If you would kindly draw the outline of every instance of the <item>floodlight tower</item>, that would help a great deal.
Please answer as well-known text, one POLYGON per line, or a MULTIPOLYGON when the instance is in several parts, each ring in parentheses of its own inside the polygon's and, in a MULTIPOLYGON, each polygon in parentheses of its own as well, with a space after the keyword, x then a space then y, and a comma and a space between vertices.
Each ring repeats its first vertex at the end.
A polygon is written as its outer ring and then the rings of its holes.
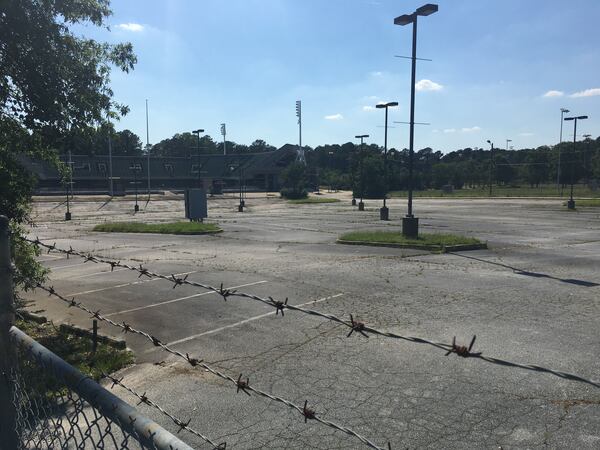
POLYGON ((413 170, 414 148, 415 100, 416 67, 417 53, 417 24, 419 16, 428 16, 438 11, 438 5, 434 4, 427 4, 418 8, 415 12, 394 18, 394 24, 404 26, 413 23, 412 48, 411 93, 410 126, 409 155, 409 177, 408 208, 407 215, 402 219, 403 227, 402 232, 404 236, 411 238, 418 238, 418 218, 414 217, 412 208, 413 200, 413 170))
POLYGON ((513 142, 512 141, 512 139, 506 139, 506 150, 509 150, 509 143, 513 142))
POLYGON ((223 123, 221 125, 221 134, 223 137, 223 155, 226 155, 226 125, 227 124, 223 123))
POLYGON ((306 161, 304 151, 302 145, 302 111, 301 102, 299 99, 296 103, 296 115, 298 119, 299 133, 299 143, 297 156, 297 160, 302 164, 306 165, 306 161))

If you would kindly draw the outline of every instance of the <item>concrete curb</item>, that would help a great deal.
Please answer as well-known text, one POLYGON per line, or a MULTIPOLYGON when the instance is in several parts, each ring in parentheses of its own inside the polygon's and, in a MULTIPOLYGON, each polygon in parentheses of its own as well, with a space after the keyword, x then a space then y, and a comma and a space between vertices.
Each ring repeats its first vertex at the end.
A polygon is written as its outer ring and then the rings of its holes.
POLYGON ((407 244, 395 243, 388 243, 364 241, 353 241, 338 239, 335 243, 346 245, 359 245, 381 247, 414 249, 423 250, 434 252, 445 253, 459 251, 465 251, 485 249, 488 248, 487 243, 454 245, 450 246, 432 245, 407 244))
POLYGON ((132 232, 126 231, 100 231, 92 229, 92 232, 101 233, 110 233, 119 234, 117 233, 126 234, 144 234, 167 235, 176 235, 191 236, 206 235, 222 233, 225 230, 219 229, 221 230, 207 231, 198 232, 180 233, 168 233, 148 232, 130 231, 132 232))

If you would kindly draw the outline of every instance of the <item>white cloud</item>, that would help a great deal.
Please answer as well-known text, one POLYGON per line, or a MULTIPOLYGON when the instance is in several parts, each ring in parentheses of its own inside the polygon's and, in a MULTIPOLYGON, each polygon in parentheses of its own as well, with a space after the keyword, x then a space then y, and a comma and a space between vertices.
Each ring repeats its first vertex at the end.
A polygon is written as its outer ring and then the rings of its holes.
POLYGON ((444 129, 443 132, 446 133, 455 133, 456 131, 456 129, 452 128, 448 129, 444 129))
POLYGON ((415 89, 418 91, 439 91, 443 89, 442 85, 427 79, 422 79, 424 80, 421 80, 415 84, 415 89))
POLYGON ((375 111, 376 109, 376 107, 372 106, 364 106, 362 107, 363 111, 368 112, 375 111))
POLYGON ((379 99, 379 97, 374 95, 370 95, 372 96, 367 96, 363 98, 366 100, 368 100, 375 101, 379 99))
POLYGON ((329 120, 336 121, 343 120, 343 115, 339 113, 336 114, 328 115, 324 117, 324 119, 329 120))
POLYGON ((144 26, 140 24, 136 23, 122 23, 115 26, 118 28, 125 31, 138 32, 140 32, 144 30, 144 26))
POLYGON ((519 136, 524 137, 529 137, 534 136, 534 133, 530 132, 523 132, 519 133, 519 136))
POLYGON ((550 90, 543 94, 543 97, 547 98, 560 97, 564 96, 564 92, 556 90, 550 90))
POLYGON ((600 88, 594 88, 590 89, 585 89, 587 90, 577 92, 571 95, 570 96, 570 97, 575 98, 587 97, 598 96, 600 95, 600 88))
POLYGON ((475 127, 466 127, 461 129, 462 132, 467 133, 481 131, 481 128, 477 126, 473 126, 475 127))
POLYGON ((370 72, 371 77, 372 76, 379 77, 383 75, 383 72, 379 71, 374 71, 370 72))

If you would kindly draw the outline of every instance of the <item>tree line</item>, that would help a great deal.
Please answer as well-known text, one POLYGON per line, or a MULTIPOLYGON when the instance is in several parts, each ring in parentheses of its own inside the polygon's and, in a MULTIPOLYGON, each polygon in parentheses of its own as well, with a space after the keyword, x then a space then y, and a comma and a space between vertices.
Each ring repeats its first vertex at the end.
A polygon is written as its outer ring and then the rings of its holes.
MULTIPOLYGON (((495 149, 494 152, 477 148, 466 148, 444 153, 426 147, 414 153, 414 189, 439 189, 443 186, 450 185, 457 189, 487 186, 491 182, 496 185, 527 185, 535 187, 557 181, 560 153, 561 181, 565 184, 584 182, 593 179, 600 179, 600 138, 592 139, 588 137, 576 143, 564 142, 556 145, 514 150, 495 149)), ((404 190, 408 188, 409 153, 407 149, 399 150, 392 147, 385 156, 383 148, 375 144, 368 144, 361 150, 360 145, 350 142, 340 145, 336 144, 305 148, 307 164, 305 180, 308 185, 322 184, 340 189, 362 190, 365 196, 380 197, 385 191, 404 190)), ((113 155, 134 156, 144 156, 149 151, 152 156, 188 157, 199 151, 203 154, 223 154, 223 142, 215 141, 209 134, 198 137, 191 132, 178 133, 145 148, 139 136, 129 130, 116 131, 111 123, 106 123, 97 128, 79 128, 67 131, 55 144, 61 154, 70 150, 76 154, 99 155, 108 153, 108 141, 110 137, 113 155)), ((248 145, 226 141, 227 154, 268 152, 277 149, 260 138, 248 145)))

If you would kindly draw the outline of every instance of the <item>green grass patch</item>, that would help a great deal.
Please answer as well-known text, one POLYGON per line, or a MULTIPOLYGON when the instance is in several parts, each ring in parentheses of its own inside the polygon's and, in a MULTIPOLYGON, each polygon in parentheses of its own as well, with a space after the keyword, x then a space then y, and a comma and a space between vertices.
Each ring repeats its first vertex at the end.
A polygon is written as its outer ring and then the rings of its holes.
POLYGON ((309 197, 304 199, 288 200, 289 205, 290 204, 309 204, 330 203, 335 203, 340 201, 339 199, 322 197, 309 197))
POLYGON ((433 233, 431 234, 421 233, 417 239, 410 239, 403 236, 401 232, 381 231, 358 231, 347 233, 341 236, 339 240, 346 241, 350 241, 370 243, 391 244, 396 244, 422 246, 446 247, 460 245, 478 245, 483 244, 479 239, 451 234, 433 233))
MULTIPOLYGON (((60 329, 50 322, 39 324, 30 321, 18 320, 16 324, 18 328, 83 373, 97 380, 101 378, 102 372, 111 373, 134 363, 134 356, 132 352, 126 349, 120 349, 98 341, 96 352, 92 352, 92 339, 88 337, 77 336, 60 329)), ((29 368, 34 372, 30 375, 35 379, 39 372, 37 366, 33 365, 29 368)))
POLYGON ((191 235, 198 234, 213 233, 222 231, 218 225, 210 223, 190 222, 157 223, 153 224, 133 222, 119 222, 115 223, 107 223, 96 225, 92 231, 107 232, 132 233, 147 233, 170 234, 191 235))
MULTIPOLYGON (((600 199, 575 199, 575 206, 578 207, 600 207, 600 199)), ((568 205, 565 201, 564 206, 568 205)))
MULTIPOLYGON (((494 186, 492 192, 492 197, 561 197, 556 185, 545 185, 539 187, 519 186, 521 187, 509 186, 494 186)), ((434 190, 434 189, 418 191, 413 191, 414 197, 453 198, 478 197, 484 198, 489 196, 489 187, 468 188, 466 187, 462 189, 456 189, 451 193, 444 193, 440 190, 434 190)), ((591 189, 585 186, 574 186, 574 197, 581 197, 600 198, 600 191, 591 189)), ((392 197, 407 197, 407 191, 394 191, 389 194, 392 197)), ((569 189, 563 190, 563 198, 568 197, 569 189)))

